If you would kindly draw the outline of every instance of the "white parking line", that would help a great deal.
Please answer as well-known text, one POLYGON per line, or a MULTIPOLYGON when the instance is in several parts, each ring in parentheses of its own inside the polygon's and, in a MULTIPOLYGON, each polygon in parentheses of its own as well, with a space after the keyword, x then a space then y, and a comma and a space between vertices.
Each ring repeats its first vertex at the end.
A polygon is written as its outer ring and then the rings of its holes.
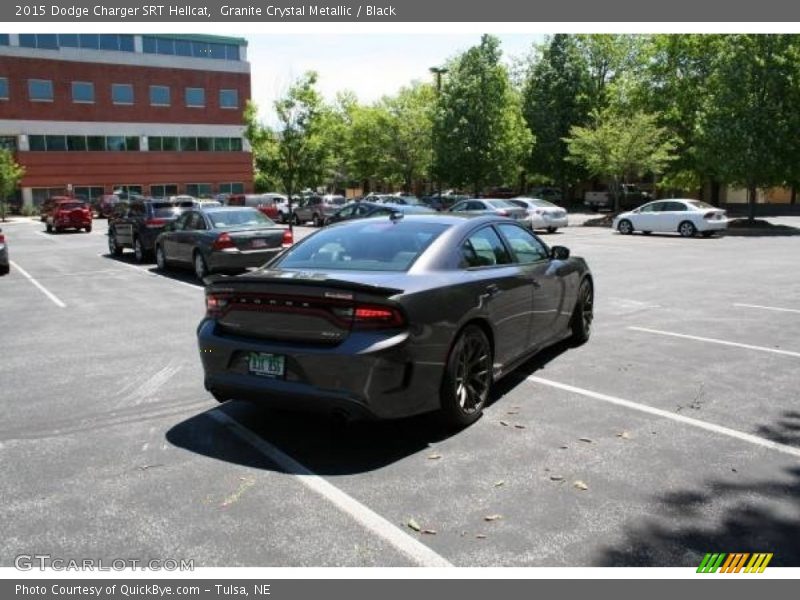
MULTIPOLYGON (((114 264, 122 265, 145 275, 158 278, 196 290, 203 291, 204 287, 168 277, 162 277, 151 271, 148 267, 144 267, 135 265, 121 261, 115 259, 114 264)), ((107 257, 108 255, 101 253, 96 254, 101 257, 107 257)))
POLYGON ((370 531, 376 534, 419 566, 432 567, 449 567, 453 566, 450 562, 370 509, 331 484, 302 465, 219 409, 215 409, 206 414, 221 424, 237 437, 250 445, 286 472, 298 478, 303 485, 327 500, 370 531))
POLYGON ((764 347, 716 339, 664 331, 632 326, 627 329, 660 335, 711 343, 759 351, 800 358, 800 352, 789 351, 773 348, 764 347))
POLYGON ((54 303, 61 308, 65 308, 66 304, 36 280, 15 262, 10 260, 10 264, 26 278, 36 287, 41 291, 54 303))
POLYGON ((47 239, 52 242, 57 242, 56 238, 54 238, 52 234, 49 234, 42 231, 37 231, 33 233, 35 233, 47 239))
POLYGON ((535 376, 528 376, 526 380, 536 383, 631 409, 668 419, 708 431, 726 436, 795 457, 800 459, 800 448, 779 443, 757 436, 704 421, 688 417, 624 399, 561 383, 535 376))
POLYGON ((768 310, 783 312, 796 313, 800 314, 800 309, 795 309, 776 307, 759 305, 755 305, 742 303, 734 303, 733 306, 740 307, 761 309, 768 310))

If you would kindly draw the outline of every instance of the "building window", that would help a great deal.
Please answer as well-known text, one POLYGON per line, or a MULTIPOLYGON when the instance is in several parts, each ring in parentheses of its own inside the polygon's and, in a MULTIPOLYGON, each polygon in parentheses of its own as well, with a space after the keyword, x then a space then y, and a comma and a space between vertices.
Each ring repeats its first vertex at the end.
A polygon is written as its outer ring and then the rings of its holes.
POLYGON ((0 34, 0 46, 6 46, 10 45, 10 43, 9 34, 0 34))
POLYGON ((152 85, 150 88, 150 104, 156 106, 170 106, 170 88, 167 86, 152 85))
POLYGON ((230 151, 230 138, 214 138, 214 151, 230 151))
POLYGON ((240 138, 230 138, 230 150, 233 151, 239 152, 243 150, 242 139, 240 138))
POLYGON ((77 135, 73 136, 67 136, 67 149, 70 151, 86 151, 87 147, 86 136, 80 136, 77 135))
POLYGON ((212 188, 211 184, 203 183, 191 183, 186 185, 186 192, 188 195, 196 197, 211 196, 212 192, 212 188))
POLYGON ((46 135, 46 147, 47 151, 66 151, 67 149, 66 136, 60 135, 46 135))
POLYGON ((57 50, 59 47, 57 34, 19 34, 19 44, 21 47, 45 49, 53 49, 57 50))
POLYGON ((88 49, 99 49, 99 38, 98 34, 79 34, 79 43, 81 48, 88 49))
POLYGON ((205 107, 205 92, 204 88, 187 87, 185 90, 185 102, 187 107, 205 107))
POLYGON ((122 136, 106 136, 106 150, 111 151, 125 151, 125 138, 122 136))
POLYGON ((231 108, 233 109, 238 108, 238 91, 235 89, 221 89, 219 93, 219 102, 220 108, 231 108))
POLYGON ((207 152, 213 150, 213 138, 205 137, 197 137, 197 147, 198 151, 202 151, 207 152))
POLYGON ((239 46, 235 44, 228 44, 213 42, 207 42, 195 40, 179 39, 155 36, 142 36, 143 52, 150 54, 174 55, 199 58, 236 61, 240 60, 239 46))
POLYGON ((5 77, 0 77, 0 100, 8 100, 9 96, 9 88, 8 79, 5 77))
POLYGON ((8 150, 12 152, 16 152, 17 148, 17 136, 0 136, 0 149, 8 150))
POLYGON ((75 196, 79 198, 82 198, 86 201, 92 202, 100 199, 100 197, 104 195, 104 187, 95 187, 81 186, 79 187, 74 187, 73 191, 75 196))
POLYGON ((106 145, 105 136, 87 136, 87 149, 90 151, 105 151, 106 145))
POLYGON ((125 146, 127 151, 140 151, 140 138, 137 136, 125 136, 125 146))
POLYGON ((166 184, 164 185, 150 185, 150 196, 157 198, 166 198, 170 196, 178 195, 178 186, 175 184, 166 184))
POLYGON ((31 151, 46 151, 45 136, 41 135, 28 135, 29 149, 31 151))
POLYGON ((76 48, 80 47, 79 40, 79 35, 75 34, 59 34, 58 38, 58 42, 60 47, 71 47, 76 48))
POLYGON ((162 151, 178 151, 178 137, 162 137, 162 151))
POLYGON ((35 101, 53 101, 53 86, 51 80, 29 79, 28 82, 28 91, 30 100, 35 101))
POLYGON ((240 194, 244 193, 244 183, 219 183, 219 193, 236 194, 240 194))
POLYGON ((112 100, 113 103, 119 105, 132 105, 134 102, 134 93, 132 84, 111 84, 112 100))
POLYGON ((94 84, 90 82, 72 82, 72 100, 76 103, 94 103, 94 84))
POLYGON ((180 151, 197 151, 197 138, 193 137, 180 137, 180 151))

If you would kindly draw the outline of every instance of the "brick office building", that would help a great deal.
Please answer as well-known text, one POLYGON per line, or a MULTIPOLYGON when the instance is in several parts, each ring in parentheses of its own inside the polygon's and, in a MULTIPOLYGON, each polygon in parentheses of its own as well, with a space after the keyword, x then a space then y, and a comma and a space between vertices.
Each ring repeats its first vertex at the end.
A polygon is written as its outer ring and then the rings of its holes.
POLYGON ((243 133, 243 109, 250 96, 250 71, 244 39, 201 35, 56 34, 0 34, 0 146, 15 150, 17 161, 27 169, 20 185, 23 203, 37 205, 49 196, 70 191, 90 199, 116 191, 156 196, 186 193, 197 196, 228 192, 251 192, 253 183, 251 154, 243 133))

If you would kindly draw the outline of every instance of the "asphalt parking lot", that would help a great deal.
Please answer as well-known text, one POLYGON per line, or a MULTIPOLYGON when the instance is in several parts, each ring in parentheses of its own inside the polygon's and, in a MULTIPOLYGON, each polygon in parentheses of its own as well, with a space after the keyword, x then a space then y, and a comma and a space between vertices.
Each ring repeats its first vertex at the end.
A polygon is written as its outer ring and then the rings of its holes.
POLYGON ((47 235, 39 222, 20 221, 2 226, 9 242, 12 271, 0 280, 0 406, 0 461, 4 484, 0 490, 0 566, 12 566, 15 555, 41 553, 64 557, 193 559, 198 566, 697 566, 706 552, 773 552, 772 566, 800 566, 800 402, 797 373, 800 366, 800 278, 796 277, 800 237, 735 237, 684 239, 674 236, 621 236, 606 229, 574 227, 543 238, 586 258, 596 277, 594 337, 582 348, 553 347, 499 383, 482 420, 462 432, 445 431, 430 417, 338 427, 326 419, 268 411, 235 401, 219 406, 204 389, 194 330, 204 311, 202 289, 189 274, 159 275, 153 265, 136 266, 128 252, 120 260, 107 256, 104 220, 91 233, 47 235))

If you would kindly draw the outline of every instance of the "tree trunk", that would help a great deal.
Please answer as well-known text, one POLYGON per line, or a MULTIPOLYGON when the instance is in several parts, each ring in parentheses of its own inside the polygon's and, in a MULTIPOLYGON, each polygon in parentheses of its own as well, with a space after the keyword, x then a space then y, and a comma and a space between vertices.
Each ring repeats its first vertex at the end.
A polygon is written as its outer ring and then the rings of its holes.
POLYGON ((711 204, 718 207, 720 204, 720 197, 721 185, 719 181, 713 180, 711 182, 711 204))
POLYGON ((792 185, 791 190, 791 197, 790 202, 792 205, 796 204, 797 194, 797 187, 796 185, 792 185))
POLYGON ((757 188, 753 185, 748 186, 748 219, 751 224, 755 221, 755 212, 756 200, 757 188))

